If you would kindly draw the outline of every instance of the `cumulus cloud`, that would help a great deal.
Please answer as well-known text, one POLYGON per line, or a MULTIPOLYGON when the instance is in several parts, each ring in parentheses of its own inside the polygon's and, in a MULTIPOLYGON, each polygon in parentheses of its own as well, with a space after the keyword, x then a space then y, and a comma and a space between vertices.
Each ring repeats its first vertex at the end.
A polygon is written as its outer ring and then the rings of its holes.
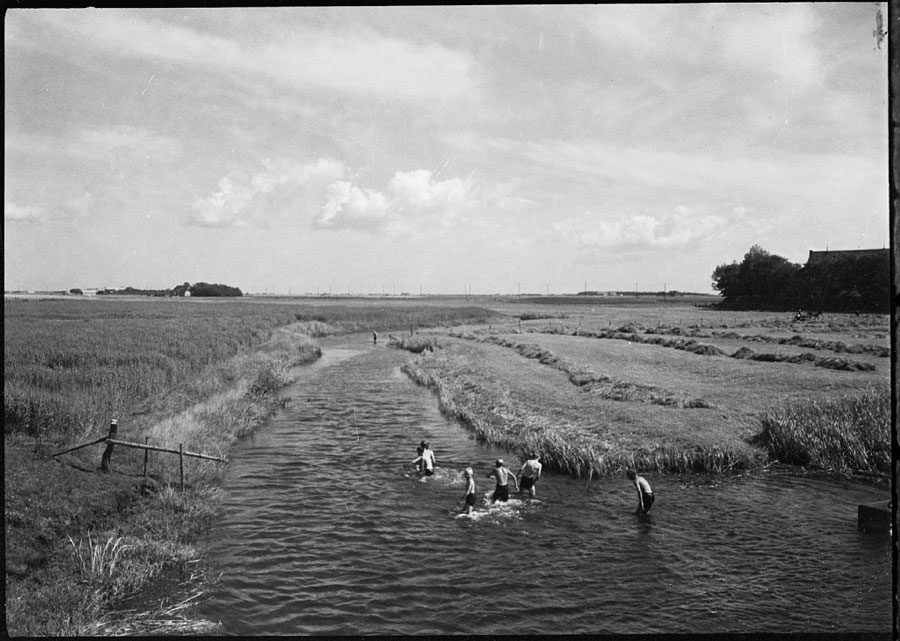
POLYGON ((252 224, 265 226, 270 218, 291 212, 300 198, 307 195, 317 196, 319 191, 327 183, 343 176, 345 167, 338 161, 322 158, 310 163, 298 163, 283 159, 265 159, 262 170, 250 176, 243 172, 234 172, 219 179, 216 190, 193 203, 185 222, 190 225, 204 227, 245 227, 252 224))
POLYGON ((387 199, 379 192, 360 188, 347 181, 336 181, 328 187, 327 199, 320 215, 315 219, 314 226, 321 229, 351 228, 371 231, 388 228, 392 220, 389 215, 387 199))
POLYGON ((387 185, 386 193, 359 188, 346 181, 337 181, 329 187, 327 200, 314 224, 316 229, 355 229, 367 231, 385 231, 395 234, 436 224, 446 227, 452 224, 461 214, 477 207, 482 201, 479 197, 479 190, 471 179, 453 178, 441 181, 436 179, 430 170, 397 171, 387 185))
POLYGON ((43 212, 40 208, 32 206, 24 206, 5 199, 4 206, 4 220, 8 222, 23 221, 31 221, 33 222, 42 220, 43 216, 43 212))

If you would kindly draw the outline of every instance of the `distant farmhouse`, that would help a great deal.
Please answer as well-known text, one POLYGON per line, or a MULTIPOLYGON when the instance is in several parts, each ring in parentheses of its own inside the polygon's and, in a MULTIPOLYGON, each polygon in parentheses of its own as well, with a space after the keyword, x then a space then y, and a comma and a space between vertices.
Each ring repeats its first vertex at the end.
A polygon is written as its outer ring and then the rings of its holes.
POLYGON ((810 251, 807 261, 798 274, 805 290, 805 297, 807 308, 813 310, 888 312, 890 302, 890 248, 874 249, 810 251))
POLYGON ((854 260, 864 258, 871 258, 877 260, 890 260, 890 249, 858 249, 856 250, 850 250, 818 251, 810 250, 808 258, 805 266, 815 265, 830 262, 839 262, 846 259, 854 260))

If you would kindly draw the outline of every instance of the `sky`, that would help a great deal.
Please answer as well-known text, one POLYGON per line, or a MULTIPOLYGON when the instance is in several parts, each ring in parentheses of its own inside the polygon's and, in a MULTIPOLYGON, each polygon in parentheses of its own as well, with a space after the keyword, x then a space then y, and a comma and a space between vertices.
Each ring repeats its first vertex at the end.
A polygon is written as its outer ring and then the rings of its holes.
POLYGON ((5 13, 4 283, 6 291, 109 287, 164 288, 201 281, 239 287, 244 293, 503 294, 625 290, 711 292, 714 267, 740 260, 753 244, 801 265, 811 250, 889 247, 887 39, 876 38, 879 10, 888 24, 886 3, 846 3, 329 7, 164 9, 12 9, 5 13))

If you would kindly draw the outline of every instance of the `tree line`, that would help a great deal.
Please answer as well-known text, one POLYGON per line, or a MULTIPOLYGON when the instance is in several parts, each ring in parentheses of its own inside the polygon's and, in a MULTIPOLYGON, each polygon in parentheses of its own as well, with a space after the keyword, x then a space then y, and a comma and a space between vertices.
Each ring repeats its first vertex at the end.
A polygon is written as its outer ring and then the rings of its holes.
MULTIPOLYGON (((202 282, 192 284, 185 282, 170 289, 155 290, 151 289, 139 289, 131 287, 126 287, 122 289, 106 289, 97 291, 97 295, 120 295, 165 297, 169 296, 214 297, 239 297, 244 296, 239 288, 221 284, 213 284, 202 282)), ((81 290, 72 289, 69 293, 82 293, 81 290)))
POLYGON ((741 261, 718 265, 712 273, 712 287, 723 295, 723 307, 734 309, 805 310, 816 312, 829 311, 859 311, 885 313, 890 309, 890 254, 886 251, 875 254, 843 254, 838 252, 824 260, 803 265, 792 263, 783 257, 770 253, 758 245, 753 245, 741 261))

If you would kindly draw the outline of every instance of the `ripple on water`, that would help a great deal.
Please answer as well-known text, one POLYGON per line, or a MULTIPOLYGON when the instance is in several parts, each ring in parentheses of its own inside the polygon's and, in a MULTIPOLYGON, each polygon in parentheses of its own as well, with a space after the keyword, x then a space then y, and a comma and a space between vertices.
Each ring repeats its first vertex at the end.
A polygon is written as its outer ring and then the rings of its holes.
POLYGON ((295 398, 265 429, 247 439, 229 465, 223 495, 224 515, 207 540, 209 554, 223 573, 221 583, 203 609, 204 616, 222 621, 228 634, 489 634, 874 631, 891 630, 891 560, 889 539, 875 540, 856 531, 856 504, 882 498, 869 488, 845 488, 804 479, 760 476, 716 480, 651 476, 658 498, 649 519, 634 518, 634 491, 625 480, 607 479, 586 491, 583 482, 549 473, 538 484, 538 502, 515 496, 506 507, 489 506, 492 483, 485 476, 498 456, 515 465, 513 454, 477 443, 468 433, 439 414, 434 396, 397 373, 405 353, 379 348, 329 354, 286 394, 295 398), (421 439, 431 440, 438 462, 435 476, 420 482, 409 464, 421 439), (479 499, 475 518, 459 517, 463 487, 460 471, 470 465, 475 471, 479 499))

